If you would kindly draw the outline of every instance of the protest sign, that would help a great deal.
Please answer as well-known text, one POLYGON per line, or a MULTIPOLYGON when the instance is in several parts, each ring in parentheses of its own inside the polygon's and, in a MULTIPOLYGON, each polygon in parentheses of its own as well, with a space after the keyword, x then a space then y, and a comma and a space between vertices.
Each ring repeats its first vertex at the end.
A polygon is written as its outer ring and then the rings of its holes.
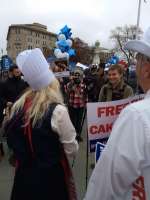
POLYGON ((56 78, 69 77, 70 75, 70 71, 64 71, 60 72, 56 72, 54 73, 56 77, 56 78))
POLYGON ((101 155, 101 154, 105 147, 105 144, 98 142, 96 144, 95 157, 95 164, 97 162, 101 155))
POLYGON ((87 112, 88 132, 88 136, 90 147, 90 152, 94 152, 95 150, 95 146, 97 142, 106 143, 108 138, 110 134, 114 123, 118 116, 122 110, 124 108, 129 104, 140 100, 144 98, 142 97, 145 95, 138 95, 136 96, 121 100, 109 102, 87 103, 87 112))

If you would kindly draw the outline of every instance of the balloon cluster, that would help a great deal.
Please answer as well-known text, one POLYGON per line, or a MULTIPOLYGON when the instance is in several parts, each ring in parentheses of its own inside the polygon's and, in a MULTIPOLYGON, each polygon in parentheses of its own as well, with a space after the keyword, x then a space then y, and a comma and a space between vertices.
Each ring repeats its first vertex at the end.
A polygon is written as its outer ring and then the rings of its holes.
POLYGON ((106 66, 111 66, 109 65, 117 64, 119 61, 119 57, 115 55, 114 54, 111 58, 110 57, 106 63, 106 66))
POLYGON ((72 33, 71 32, 71 28, 67 28, 69 27, 66 25, 60 30, 60 33, 58 34, 56 44, 55 42, 56 47, 54 51, 54 56, 55 54, 56 58, 65 58, 69 59, 69 57, 74 56, 75 56, 75 51, 72 47, 71 49, 72 45, 72 42, 71 37, 72 33))

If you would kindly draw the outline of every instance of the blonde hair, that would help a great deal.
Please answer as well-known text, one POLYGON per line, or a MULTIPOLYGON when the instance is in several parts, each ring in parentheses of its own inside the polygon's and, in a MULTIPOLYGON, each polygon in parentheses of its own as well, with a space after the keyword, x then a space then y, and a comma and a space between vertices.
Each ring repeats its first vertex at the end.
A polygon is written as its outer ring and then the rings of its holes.
POLYGON ((50 104, 52 103, 56 103, 63 104, 63 100, 62 95, 60 91, 60 87, 59 83, 57 79, 55 79, 52 83, 43 89, 42 89, 38 91, 34 91, 30 88, 19 98, 13 106, 12 109, 10 118, 11 117, 12 117, 14 113, 16 113, 23 109, 25 102, 28 98, 32 100, 31 103, 31 105, 25 114, 27 115, 29 121, 32 121, 32 127, 34 127, 37 122, 43 117, 45 113, 48 109, 50 104))

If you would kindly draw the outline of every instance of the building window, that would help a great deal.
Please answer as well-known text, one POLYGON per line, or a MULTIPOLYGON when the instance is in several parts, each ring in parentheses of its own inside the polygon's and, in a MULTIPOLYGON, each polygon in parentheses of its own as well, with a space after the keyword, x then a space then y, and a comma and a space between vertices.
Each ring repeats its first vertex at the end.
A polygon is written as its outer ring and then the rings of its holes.
POLYGON ((36 37, 39 37, 39 33, 36 33, 36 37))
POLYGON ((19 39, 17 36, 16 41, 20 41, 20 37, 19 39))
POLYGON ((28 38, 28 42, 32 42, 32 38, 28 38))
POLYGON ((20 29, 18 28, 16 28, 16 34, 20 34, 20 29))

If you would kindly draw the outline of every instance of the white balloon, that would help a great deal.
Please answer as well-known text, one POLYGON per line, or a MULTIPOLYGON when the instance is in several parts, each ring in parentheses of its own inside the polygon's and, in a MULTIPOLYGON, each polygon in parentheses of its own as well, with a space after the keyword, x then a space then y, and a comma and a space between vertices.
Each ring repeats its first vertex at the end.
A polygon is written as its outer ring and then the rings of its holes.
POLYGON ((64 34, 59 34, 58 37, 59 42, 61 40, 66 40, 66 38, 64 34))
POLYGON ((55 49, 54 51, 54 55, 57 57, 60 52, 61 54, 61 50, 59 49, 55 49))
POLYGON ((58 58, 62 58, 63 56, 62 57, 62 52, 60 51, 61 52, 57 52, 55 56, 58 58))
POLYGON ((56 48, 59 48, 56 40, 55 44, 56 48))
POLYGON ((62 53, 58 53, 57 56, 57 58, 62 58, 62 53))
POLYGON ((65 52, 64 53, 60 52, 58 52, 56 56, 58 58, 67 58, 68 59, 69 58, 69 54, 65 52))
POLYGON ((72 48, 72 40, 71 39, 67 39, 66 42, 70 48, 71 46, 72 48))
POLYGON ((66 51, 65 54, 64 52, 65 58, 69 59, 69 55, 66 51))

